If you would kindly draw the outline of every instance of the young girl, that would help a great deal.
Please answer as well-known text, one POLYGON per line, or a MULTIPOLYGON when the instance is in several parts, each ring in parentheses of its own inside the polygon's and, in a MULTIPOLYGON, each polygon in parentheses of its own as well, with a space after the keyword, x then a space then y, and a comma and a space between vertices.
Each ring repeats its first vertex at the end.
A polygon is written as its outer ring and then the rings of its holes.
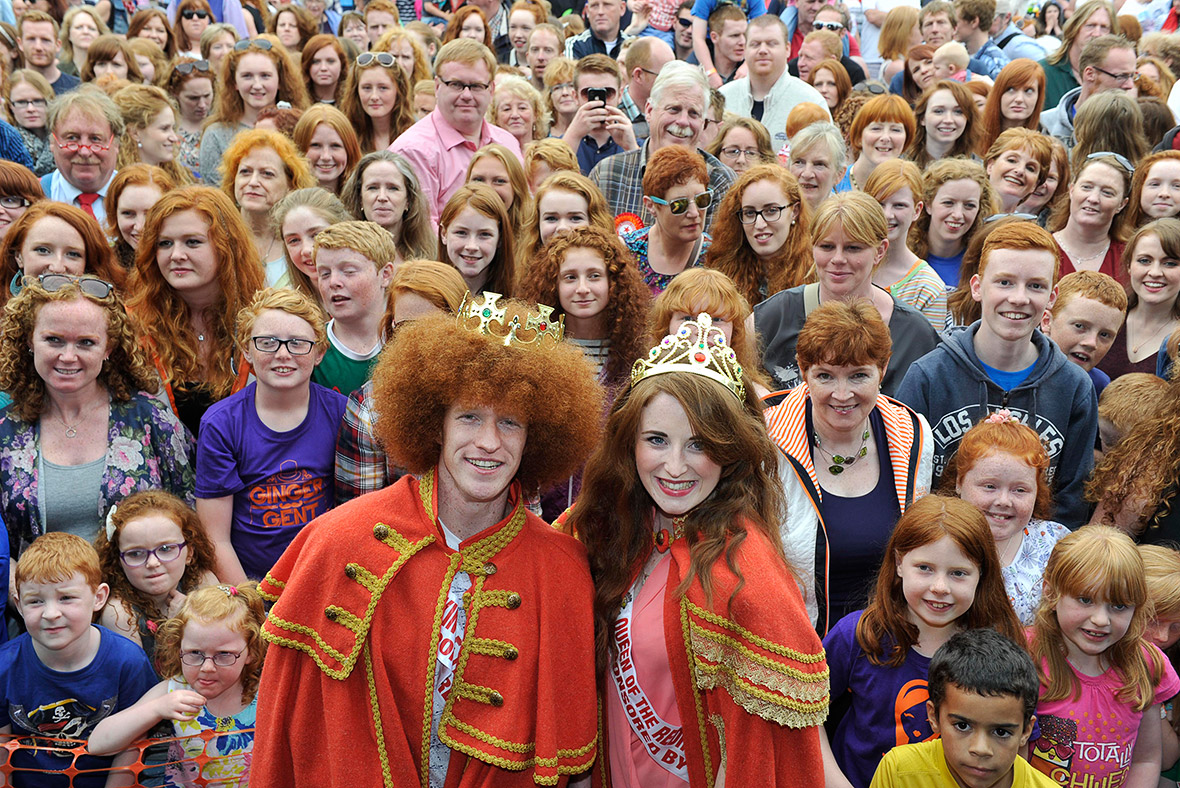
POLYGON ((160 722, 171 720, 175 737, 173 758, 185 760, 172 766, 178 771, 186 771, 190 760, 206 761, 201 773, 206 785, 243 786, 249 783, 249 767, 254 738, 256 693, 266 647, 259 631, 265 617, 264 602, 255 583, 208 586, 191 593, 175 616, 162 626, 159 633, 159 668, 166 677, 133 706, 104 720, 93 730, 89 743, 92 752, 110 753, 125 750, 160 722))
POLYGON ((1051 504, 1051 493, 1046 476, 1050 459, 1037 434, 1030 428, 1014 419, 1007 410, 1000 410, 977 424, 964 435, 945 479, 954 481, 954 492, 984 514, 994 538, 1001 565, 1006 592, 1021 623, 1031 626, 1042 591, 1041 578, 1054 545, 1070 531, 1065 526, 1046 520, 1051 504))
MULTIPOLYGON (((1180 553, 1172 547, 1157 545, 1139 545, 1137 549, 1144 563, 1148 597, 1154 612, 1143 637, 1164 651, 1171 661, 1176 653, 1170 649, 1180 640, 1180 553)), ((1180 716, 1176 714, 1173 700, 1164 704, 1165 717, 1161 722, 1163 779, 1175 782, 1180 776, 1180 735, 1177 729, 1180 716)))
POLYGON ((1161 761, 1160 703, 1180 692, 1180 679, 1157 647, 1143 639, 1151 612, 1142 559, 1129 535, 1107 526, 1086 526, 1057 542, 1045 571, 1043 595, 1029 645, 1042 685, 1037 711, 1039 737, 1029 742, 1030 763, 1064 785, 1157 785, 1161 761))
POLYGON ((467 170, 466 183, 483 183, 491 188, 503 200, 512 228, 524 228, 530 220, 533 206, 527 180, 519 158, 503 145, 492 143, 483 147, 472 157, 467 170))
POLYGON ((187 595, 201 586, 216 583, 213 546, 194 510, 170 493, 152 490, 133 494, 111 508, 95 542, 105 579, 112 589, 111 598, 102 611, 100 621, 102 625, 142 645, 154 664, 158 630, 166 620, 177 614, 187 595))
POLYGON ((824 751, 827 785, 840 784, 841 775, 856 788, 867 788, 882 755, 895 746, 934 738, 926 716, 926 680, 930 659, 939 646, 959 630, 979 627, 995 629, 1018 643, 1024 642, 1019 623, 1006 598, 994 542, 985 519, 976 508, 959 499, 930 495, 912 504, 900 518, 890 538, 869 607, 842 618, 823 640, 829 665, 832 699, 850 693, 850 706, 824 751))
POLYGON ((513 251, 514 230, 511 225, 502 199, 487 185, 476 183, 467 183, 454 193, 440 214, 438 236, 440 261, 453 265, 463 277, 470 292, 476 296, 485 290, 507 296, 514 295, 516 278, 513 251))

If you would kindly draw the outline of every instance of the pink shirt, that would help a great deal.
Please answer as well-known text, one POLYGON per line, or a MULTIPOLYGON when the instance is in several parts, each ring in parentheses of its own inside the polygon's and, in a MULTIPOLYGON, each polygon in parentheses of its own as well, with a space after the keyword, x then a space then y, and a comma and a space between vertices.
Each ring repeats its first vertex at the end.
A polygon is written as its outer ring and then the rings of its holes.
POLYGON ((417 176, 430 209, 432 225, 437 228, 440 214, 449 199, 465 181, 467 168, 476 151, 487 144, 498 143, 505 146, 521 160, 521 151, 518 141, 507 131, 483 121, 478 144, 472 143, 445 120, 437 108, 426 117, 416 123, 394 140, 388 149, 407 158, 417 176))
MULTIPOLYGON (((1122 683, 1119 672, 1112 668, 1096 678, 1073 671, 1080 684, 1080 697, 1039 703, 1036 712, 1041 737, 1030 742, 1030 763, 1038 770, 1049 775, 1061 785, 1112 787, 1123 785, 1128 775, 1143 712, 1134 711, 1130 704, 1118 701, 1116 695, 1122 683)), ((1154 645, 1145 645, 1145 649, 1152 651, 1163 660, 1164 674, 1156 689, 1153 703, 1158 704, 1180 693, 1180 682, 1174 669, 1154 645)))

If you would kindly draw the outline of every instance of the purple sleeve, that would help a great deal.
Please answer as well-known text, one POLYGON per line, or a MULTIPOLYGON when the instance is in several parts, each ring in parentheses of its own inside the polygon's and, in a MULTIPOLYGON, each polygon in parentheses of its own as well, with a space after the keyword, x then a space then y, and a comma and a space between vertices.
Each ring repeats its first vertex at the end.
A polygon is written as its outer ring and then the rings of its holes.
POLYGON ((230 419, 230 402, 226 400, 214 405, 202 418, 197 447, 197 464, 195 494, 197 498, 220 498, 240 492, 246 486, 240 475, 236 446, 241 426, 235 428, 234 421, 230 419))

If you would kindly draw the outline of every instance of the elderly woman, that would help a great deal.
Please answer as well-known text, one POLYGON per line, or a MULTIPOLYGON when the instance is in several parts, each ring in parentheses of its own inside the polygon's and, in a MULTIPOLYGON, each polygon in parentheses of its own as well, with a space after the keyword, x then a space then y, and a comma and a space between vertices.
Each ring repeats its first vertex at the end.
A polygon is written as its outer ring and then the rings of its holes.
MULTIPOLYGON (((385 452, 374 436, 373 381, 369 380, 349 396, 336 444, 335 486, 337 505, 366 493, 385 488, 402 475, 387 459, 385 452)), ((457 312, 468 290, 458 270, 448 264, 427 260, 412 260, 399 265, 389 288, 389 302, 383 322, 387 336, 392 337, 399 326, 428 314, 439 312, 452 314, 457 312)))
POLYGON ((675 276, 689 268, 703 264, 712 239, 704 230, 704 216, 713 203, 713 195, 709 187, 708 172, 704 162, 696 152, 679 146, 668 146, 651 155, 642 177, 645 207, 656 219, 652 225, 625 234, 622 239, 634 257, 643 280, 655 296, 664 290, 675 276))
POLYGON ((0 388, 12 395, 13 403, 0 410, 0 505, 14 557, 44 532, 69 530, 92 542, 108 509, 130 493, 161 488, 192 502, 191 436, 154 394, 159 382, 140 348, 122 303, 112 284, 95 277, 47 273, 35 279, 27 278, 23 290, 5 309, 0 347, 0 388))
POLYGON ((736 117, 723 123, 713 141, 706 147, 706 151, 714 156, 739 175, 757 164, 774 162, 775 155, 768 130, 762 124, 752 118, 736 117))
POLYGON ((179 187, 176 181, 162 168, 144 164, 133 164, 119 170, 108 189, 104 201, 107 208, 106 234, 115 241, 112 245, 115 261, 125 269, 133 269, 135 256, 148 212, 164 194, 179 187))
POLYGON ((167 193, 148 214, 138 249, 128 310, 134 318, 163 383, 166 396, 180 420, 196 435, 204 411, 214 402, 245 386, 249 371, 248 364, 236 356, 233 341, 233 322, 239 310, 248 304, 255 292, 263 287, 264 275, 250 232, 231 199, 215 188, 192 186, 167 193))
POLYGON ((318 186, 338 196, 362 155, 357 135, 347 117, 338 109, 328 104, 318 102, 300 116, 293 133, 293 139, 298 149, 307 157, 318 186))
POLYGON ((12 162, 0 160, 0 244, 4 240, 13 224, 24 214, 28 207, 45 199, 39 182, 27 168, 12 162))
POLYGON ((849 136, 854 162, 849 171, 853 188, 861 188, 878 163, 889 159, 900 157, 915 134, 916 122, 913 110, 901 97, 893 95, 879 95, 868 100, 857 113, 851 125, 849 136))
POLYGON ((158 87, 147 85, 131 85, 116 92, 114 100, 124 117, 125 127, 117 164, 119 170, 136 163, 142 163, 161 167, 178 185, 187 185, 193 181, 190 171, 177 160, 180 150, 180 138, 177 132, 177 118, 167 92, 158 87))
POLYGON ((834 301, 849 302, 865 298, 878 312, 892 339, 893 353, 881 358, 880 389, 888 394, 895 392, 910 364, 938 345, 938 336, 924 315, 872 283, 874 273, 883 260, 888 247, 888 223, 881 205, 863 192, 855 191, 833 196, 821 206, 811 223, 812 241, 817 283, 797 286, 771 297, 754 308, 754 326, 763 341, 762 364, 780 389, 792 389, 804 381, 796 350, 802 326, 816 307, 834 301))
POLYGON ((549 114, 541 95, 527 80, 516 76, 507 76, 497 85, 489 112, 489 119, 496 125, 512 134, 517 140, 522 150, 528 142, 548 137, 550 120, 549 114))
POLYGON ((30 69, 18 69, 10 74, 3 86, 3 91, 8 118, 19 133, 34 163, 33 172, 39 178, 56 170, 48 125, 48 104, 54 97, 54 92, 48 81, 38 72, 30 69))
POLYGON ((940 80, 932 85, 922 94, 914 108, 917 124, 915 133, 905 153, 905 157, 923 169, 939 159, 954 157, 970 157, 974 155, 978 133, 978 115, 972 95, 963 84, 952 80, 940 80))
POLYGON ((891 531, 906 507, 929 491, 932 479, 933 437, 925 417, 880 391, 894 344, 877 308, 861 297, 846 301, 834 301, 815 308, 797 334, 796 352, 800 381, 786 399, 766 412, 767 430, 786 460, 780 464, 780 476, 787 494, 788 513, 780 528, 788 561, 801 573, 808 610, 819 631, 826 632, 839 618, 864 607, 891 531))
POLYGON ((387 151, 378 151, 363 156, 344 185, 341 195, 342 202, 356 218, 373 222, 388 231, 393 237, 398 256, 395 266, 403 260, 416 259, 434 259, 438 243, 431 226, 428 206, 416 175, 407 161, 398 154, 387 151))
POLYGON ((48 273, 58 273, 76 276, 90 274, 120 286, 124 279, 123 273, 113 262, 109 244, 95 220, 79 208, 50 200, 42 200, 27 207, 5 233, 0 250, 0 282, 8 283, 8 287, 0 287, 0 304, 19 293, 24 280, 48 273))
POLYGON ((1120 265, 1128 230, 1127 213, 1133 170, 1123 157, 1113 154, 1094 154, 1079 163, 1073 173, 1068 202, 1050 221, 1050 228, 1061 252, 1060 277, 1078 270, 1099 271, 1125 283, 1126 277, 1120 265))
POLYGON ((835 191, 845 191, 851 188, 847 164, 847 149, 842 132, 835 123, 823 122, 810 125, 796 133, 790 140, 789 168, 797 180, 810 213, 814 214, 822 201, 835 191))
POLYGON ((729 276, 749 303, 756 305, 778 292, 806 282, 812 265, 811 238, 808 231, 810 210, 803 200, 800 187, 794 176, 778 163, 755 166, 743 174, 724 197, 714 227, 714 242, 704 264, 729 276))
POLYGON ((289 138, 277 132, 255 129, 238 135, 226 152, 221 167, 222 191, 234 201, 251 233, 255 249, 265 269, 267 284, 274 286, 285 286, 288 282, 282 241, 278 238, 270 215, 273 207, 292 190, 314 186, 307 162, 289 138))

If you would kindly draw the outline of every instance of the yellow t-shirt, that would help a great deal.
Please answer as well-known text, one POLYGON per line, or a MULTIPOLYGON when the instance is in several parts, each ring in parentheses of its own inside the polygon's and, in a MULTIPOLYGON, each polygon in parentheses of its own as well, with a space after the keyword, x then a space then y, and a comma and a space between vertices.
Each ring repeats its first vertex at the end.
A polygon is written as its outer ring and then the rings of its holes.
MULTIPOLYGON (((894 747, 882 760, 872 780, 870 788, 957 788, 957 783, 947 767, 941 738, 929 741, 894 747)), ((1014 777, 1012 788, 1058 788, 1056 783, 1047 776, 1035 770, 1022 758, 1017 756, 1014 765, 1014 777)))

